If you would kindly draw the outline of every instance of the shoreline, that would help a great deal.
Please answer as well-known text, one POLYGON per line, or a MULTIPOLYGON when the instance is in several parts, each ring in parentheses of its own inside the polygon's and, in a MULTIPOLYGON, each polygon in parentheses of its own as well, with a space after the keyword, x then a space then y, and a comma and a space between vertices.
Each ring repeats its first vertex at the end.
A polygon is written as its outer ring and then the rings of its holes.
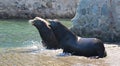
POLYGON ((7 52, 1 53, 0 54, 0 66, 8 66, 6 65, 13 66, 118 66, 120 65, 119 61, 120 57, 120 47, 118 45, 114 45, 110 44, 109 46, 109 44, 105 44, 106 49, 107 53, 107 57, 103 58, 95 59, 91 59, 86 57, 80 56, 58 56, 58 54, 62 53, 62 50, 61 49, 55 50, 37 49, 39 48, 17 48, 17 49, 15 48, 7 50, 7 52))

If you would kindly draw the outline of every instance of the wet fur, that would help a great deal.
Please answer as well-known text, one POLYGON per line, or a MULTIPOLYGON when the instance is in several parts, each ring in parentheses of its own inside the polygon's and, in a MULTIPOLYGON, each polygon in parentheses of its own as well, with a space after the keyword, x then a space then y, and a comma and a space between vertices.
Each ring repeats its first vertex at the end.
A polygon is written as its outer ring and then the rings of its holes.
POLYGON ((102 41, 96 38, 82 38, 77 36, 73 33, 67 28, 58 21, 54 20, 49 20, 49 22, 41 18, 38 17, 30 21, 38 30, 40 34, 43 41, 43 46, 44 44, 47 48, 48 49, 55 49, 62 48, 64 53, 71 53, 73 55, 84 56, 89 57, 94 56, 98 56, 98 58, 101 58, 106 56, 106 53, 104 45, 102 41))
POLYGON ((50 22, 50 26, 52 29, 57 39, 60 44, 62 49, 63 49, 63 52, 67 53, 71 53, 72 55, 76 55, 89 57, 94 56, 98 56, 98 58, 102 58, 106 56, 106 53, 104 45, 102 41, 96 38, 82 38, 77 36, 73 33, 67 28, 58 21, 48 21, 50 22))
POLYGON ((43 46, 44 46, 48 49, 59 49, 60 47, 58 42, 51 28, 50 26, 49 28, 49 23, 45 20, 41 18, 37 17, 29 21, 30 23, 36 27, 39 32, 42 39, 42 42, 43 46))

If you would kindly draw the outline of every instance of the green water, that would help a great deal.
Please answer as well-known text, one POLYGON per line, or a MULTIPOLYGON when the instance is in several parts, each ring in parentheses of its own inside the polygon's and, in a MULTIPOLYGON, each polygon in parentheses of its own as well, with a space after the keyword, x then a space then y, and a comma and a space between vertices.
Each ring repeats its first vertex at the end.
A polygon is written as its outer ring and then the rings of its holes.
MULTIPOLYGON (((37 30, 35 27, 28 23, 28 20, 16 19, 3 19, 5 20, 1 19, 0 22, 0 48, 8 48, 19 47, 23 47, 32 46, 34 44, 40 44, 41 39, 37 30)), ((71 25, 71 23, 69 19, 60 19, 61 22, 62 20, 62 22, 65 26, 70 27, 71 25)))

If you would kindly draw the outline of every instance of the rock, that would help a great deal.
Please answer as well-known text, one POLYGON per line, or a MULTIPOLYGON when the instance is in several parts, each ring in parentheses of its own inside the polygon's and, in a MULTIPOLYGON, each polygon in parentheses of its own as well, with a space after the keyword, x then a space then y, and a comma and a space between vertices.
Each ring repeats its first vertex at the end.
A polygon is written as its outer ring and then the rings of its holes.
POLYGON ((35 18, 33 17, 37 16, 45 18, 63 18, 67 17, 68 18, 72 18, 75 14, 76 8, 79 0, 0 0, 0 18, 35 18))
POLYGON ((120 26, 119 28, 120 24, 120 0, 80 0, 76 13, 75 17, 72 19, 73 27, 71 29, 74 33, 82 37, 94 37, 102 39, 103 41, 112 42, 120 42, 120 26))

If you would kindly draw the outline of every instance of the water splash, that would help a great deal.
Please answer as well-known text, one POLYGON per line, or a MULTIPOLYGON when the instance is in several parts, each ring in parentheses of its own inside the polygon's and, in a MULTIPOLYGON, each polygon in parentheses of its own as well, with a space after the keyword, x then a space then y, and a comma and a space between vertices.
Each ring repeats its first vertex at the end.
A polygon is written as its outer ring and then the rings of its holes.
POLYGON ((71 56, 71 53, 66 53, 62 52, 64 53, 60 53, 56 56, 64 57, 67 56, 71 56))
POLYGON ((42 44, 41 42, 32 40, 31 41, 29 40, 24 42, 23 41, 23 45, 27 48, 36 49, 42 49, 40 50, 45 49, 42 44))
POLYGON ((23 44, 24 48, 30 51, 29 53, 34 54, 38 53, 46 49, 44 48, 46 47, 43 47, 42 43, 38 41, 30 40, 26 40, 28 41, 24 41, 23 44))

